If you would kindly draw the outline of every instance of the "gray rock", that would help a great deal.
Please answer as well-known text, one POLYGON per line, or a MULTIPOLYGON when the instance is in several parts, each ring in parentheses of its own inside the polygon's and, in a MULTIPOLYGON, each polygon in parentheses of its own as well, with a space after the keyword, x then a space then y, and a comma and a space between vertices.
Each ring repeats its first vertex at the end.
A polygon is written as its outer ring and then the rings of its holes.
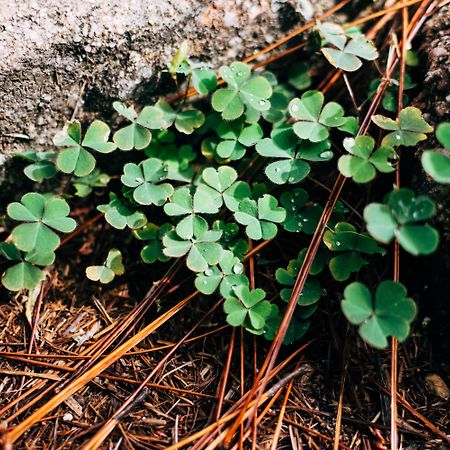
POLYGON ((111 113, 110 106, 114 99, 133 100, 139 103, 151 101, 151 96, 163 92, 161 73, 183 40, 189 39, 192 55, 211 63, 214 67, 229 60, 251 54, 283 36, 294 26, 303 20, 301 14, 319 14, 333 3, 326 0, 312 3, 304 0, 101 0, 21 0, 0 0, 0 90, 2 94, 0 110, 0 154, 30 146, 38 147, 48 145, 56 129, 72 117, 83 118, 88 114, 106 118, 111 113))

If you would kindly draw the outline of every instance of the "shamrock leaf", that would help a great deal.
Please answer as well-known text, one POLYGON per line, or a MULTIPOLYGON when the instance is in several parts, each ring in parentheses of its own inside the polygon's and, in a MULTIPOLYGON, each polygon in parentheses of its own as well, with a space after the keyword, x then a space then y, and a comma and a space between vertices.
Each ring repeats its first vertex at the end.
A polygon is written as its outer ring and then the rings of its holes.
POLYGON ((374 151, 375 142, 373 138, 369 136, 359 136, 355 138, 344 138, 344 148, 351 154, 341 156, 338 161, 338 167, 340 172, 346 177, 350 177, 357 183, 367 183, 375 178, 377 170, 383 173, 389 173, 395 170, 391 161, 395 161, 397 157, 396 153, 392 147, 381 147, 374 151))
POLYGON ((245 275, 243 275, 243 266, 238 258, 229 250, 224 250, 219 261, 217 266, 209 267, 202 273, 198 274, 195 283, 197 289, 204 294, 209 295, 215 292, 220 285, 220 295, 224 297, 228 297, 234 294, 233 288, 240 285, 248 285, 249 281, 245 275))
POLYGON ((330 159, 333 155, 332 151, 328 151, 330 144, 327 140, 317 143, 312 143, 302 142, 298 147, 298 138, 293 132, 291 127, 287 125, 283 125, 273 129, 271 133, 271 138, 267 138, 260 140, 256 146, 256 150, 261 156, 274 158, 278 158, 266 167, 265 172, 268 178, 275 184, 283 184, 287 183, 294 184, 303 180, 310 173, 310 165, 303 160, 319 160, 330 159))
POLYGON ((334 279, 338 281, 344 281, 348 279, 353 272, 357 272, 365 265, 369 262, 360 254, 367 254, 369 255, 377 253, 383 255, 385 252, 369 235, 357 233, 354 226, 344 222, 339 222, 335 227, 333 231, 329 229, 324 233, 323 240, 324 244, 333 252, 338 252, 339 254, 331 258, 329 262, 329 269, 334 279))
POLYGON ((149 205, 153 204, 158 206, 162 206, 172 194, 174 190, 171 184, 167 183, 159 183, 165 180, 168 172, 167 166, 160 160, 156 158, 150 158, 143 161, 138 165, 133 163, 127 163, 124 167, 124 173, 121 177, 122 183, 126 186, 133 188, 133 199, 138 203, 144 205, 149 205))
POLYGON ((283 192, 280 199, 280 203, 286 209, 286 218, 282 225, 284 229, 291 232, 297 232, 302 231, 308 234, 313 234, 315 230, 323 209, 321 206, 316 203, 307 206, 307 204, 309 197, 306 191, 300 188, 297 188, 290 191, 283 192))
MULTIPOLYGON (((319 282, 314 276, 319 274, 322 271, 326 261, 325 258, 325 254, 323 251, 319 251, 310 270, 310 275, 307 280, 301 293, 296 302, 302 307, 309 307, 317 303, 320 298, 324 293, 324 291, 321 287, 319 282)), ((292 289, 295 283, 296 279, 304 260, 307 249, 303 249, 295 260, 291 260, 288 265, 287 269, 279 268, 276 270, 275 277, 279 283, 287 287, 280 290, 280 296, 283 301, 288 302, 292 294, 292 289)))
POLYGON ((406 107, 400 111, 398 118, 394 120, 381 115, 374 115, 372 118, 373 122, 381 128, 387 130, 392 131, 383 138, 382 143, 383 146, 389 146, 393 147, 398 146, 414 146, 419 142, 426 139, 426 133, 432 132, 433 128, 423 119, 421 111, 417 108, 413 107, 406 107))
MULTIPOLYGON (((450 183, 450 158, 449 156, 435 151, 427 150, 422 155, 421 159, 423 168, 427 174, 433 178, 436 182, 448 184, 450 183)), ((450 123, 442 123, 437 127, 436 136, 438 140, 447 151, 450 151, 450 123)))
POLYGON ((193 189, 187 186, 176 189, 170 201, 164 205, 164 210, 167 215, 172 216, 186 216, 177 225, 176 229, 179 234, 193 236, 194 232, 193 228, 195 219, 197 213, 205 213, 214 214, 218 212, 220 207, 222 204, 222 197, 215 191, 214 195, 207 195, 203 192, 197 193, 201 190, 198 187, 193 196, 193 189))
POLYGON ((114 280, 116 275, 122 275, 125 271, 122 261, 122 256, 121 252, 117 249, 111 249, 108 253, 105 263, 103 265, 95 266, 90 266, 86 268, 86 275, 90 280, 95 281, 99 281, 103 284, 107 284, 114 280))
POLYGON ((144 108, 138 115, 132 106, 128 107, 121 102, 116 101, 113 104, 114 109, 122 116, 132 123, 131 124, 118 130, 114 133, 113 140, 115 142, 119 149, 126 151, 134 149, 138 149, 138 150, 146 148, 151 141, 152 135, 148 128, 155 129, 160 128, 163 115, 161 111, 150 106, 144 108))
POLYGON ((112 227, 119 229, 123 229, 127 226, 132 229, 142 228, 147 222, 146 216, 141 212, 127 205, 118 198, 114 193, 110 193, 110 202, 107 204, 100 205, 96 208, 105 214, 105 219, 112 227))
POLYGON ((364 284, 357 282, 351 284, 344 290, 344 299, 341 304, 343 313, 352 324, 359 325, 359 334, 369 344, 377 348, 386 348, 388 344, 387 337, 392 336, 402 342, 409 336, 410 324, 416 316, 416 306, 413 300, 407 297, 406 288, 400 283, 388 280, 379 284, 376 290, 374 303, 370 291, 364 284))
POLYGON ((60 243, 60 239, 54 230, 64 233, 69 233, 75 229, 76 223, 72 218, 67 217, 70 212, 70 209, 66 201, 56 197, 46 196, 36 193, 28 193, 21 197, 21 202, 14 202, 9 204, 7 210, 8 216, 15 221, 26 222, 15 227, 12 232, 12 239, 15 245, 21 250, 27 252, 35 251, 42 254, 47 254, 57 248, 60 243))
POLYGON ((318 142, 327 139, 329 135, 329 127, 338 127, 344 124, 346 121, 343 108, 338 104, 334 102, 329 102, 324 107, 324 97, 322 93, 318 91, 307 91, 301 97, 301 99, 297 98, 293 99, 289 105, 289 111, 291 115, 296 121, 293 127, 294 132, 301 138, 310 140, 312 142, 318 142))
POLYGON ((251 68, 246 64, 238 62, 234 62, 229 67, 223 66, 219 69, 219 73, 228 86, 227 88, 217 90, 212 97, 212 105, 215 110, 222 113, 223 120, 234 120, 240 117, 244 112, 244 107, 251 108, 261 112, 270 109, 270 103, 269 99, 272 93, 272 88, 267 79, 261 76, 251 77, 251 68))
POLYGON ((331 23, 323 23, 318 26, 320 33, 333 47, 322 47, 321 51, 327 59, 334 67, 339 68, 345 71, 356 71, 362 66, 362 62, 360 58, 371 61, 378 57, 378 53, 372 42, 368 40, 361 34, 357 34, 349 39, 343 30, 339 25, 331 23))
POLYGON ((194 108, 188 109, 182 111, 173 109, 166 101, 161 99, 153 106, 149 106, 143 110, 142 124, 151 128, 168 129, 173 123, 177 130, 185 134, 192 134, 195 129, 201 127, 205 120, 204 114, 200 111, 194 108), (160 121, 154 121, 154 116, 160 117, 160 121))
POLYGON ((236 220, 239 224, 246 225, 246 233, 249 238, 256 240, 262 239, 267 240, 272 239, 277 233, 277 223, 283 222, 286 216, 286 212, 284 208, 278 206, 278 203, 275 197, 265 194, 256 201, 248 198, 241 201, 238 210, 234 214, 236 220))
POLYGON ((236 296, 231 296, 226 299, 224 303, 224 310, 227 315, 226 321, 233 326, 242 326, 254 334, 263 334, 266 321, 272 315, 273 307, 268 300, 264 300, 266 293, 261 289, 250 290, 246 285, 236 286, 234 290, 236 296))
POLYGON ((52 160, 58 155, 53 152, 37 152, 34 150, 28 150, 23 152, 22 152, 17 155, 33 163, 24 168, 24 174, 33 181, 40 182, 45 179, 49 179, 56 175, 57 171, 56 165, 52 160))
POLYGON ((236 181, 238 176, 236 170, 229 166, 222 166, 217 169, 209 167, 202 172, 202 179, 195 193, 194 199, 195 203, 202 204, 207 204, 211 202, 220 208, 224 202, 230 211, 236 211, 240 202, 251 195, 250 188, 248 184, 242 181, 236 181))
POLYGON ((425 196, 420 196, 416 197, 413 191, 408 189, 398 189, 391 192, 387 197, 385 204, 376 203, 372 203, 367 206, 364 211, 364 218, 366 222, 368 231, 374 238, 383 243, 387 244, 395 237, 401 246, 408 252, 414 255, 427 255, 435 251, 439 242, 439 233, 432 227, 421 223, 434 215, 436 210, 434 202, 429 198, 425 196))
POLYGON ((89 174, 95 169, 95 159, 92 155, 86 148, 92 149, 101 153, 110 153, 116 148, 116 144, 107 141, 111 130, 103 121, 95 120, 88 128, 83 139, 81 139, 81 126, 79 121, 72 121, 59 133, 53 138, 54 145, 68 147, 58 153, 56 164, 59 170, 65 173, 73 173, 77 176, 84 176, 89 174))
POLYGON ((3 274, 1 280, 2 283, 5 288, 11 291, 18 291, 22 289, 26 289, 31 290, 37 287, 40 282, 45 278, 45 271, 38 268, 27 262, 23 261, 7 269, 3 274))
POLYGON ((187 255, 186 263, 188 268, 195 272, 205 272, 209 266, 215 266, 219 261, 223 250, 221 246, 218 242, 222 234, 220 230, 209 230, 206 220, 199 216, 192 217, 192 227, 189 229, 177 226, 176 230, 168 232, 163 238, 163 252, 166 256, 173 257, 179 257, 187 255))
POLYGON ((152 223, 148 223, 142 228, 133 231, 133 233, 137 239, 147 241, 147 243, 143 248, 140 253, 142 261, 148 265, 157 261, 165 262, 171 259, 164 254, 163 251, 162 239, 168 232, 173 230, 173 226, 170 224, 163 224, 159 227, 152 223))
POLYGON ((254 145, 263 137, 263 131, 260 125, 256 124, 252 124, 245 126, 242 121, 237 121, 229 122, 223 121, 217 128, 217 134, 222 139, 217 145, 216 152, 219 157, 224 160, 237 160, 242 158, 245 154, 246 148, 254 145))

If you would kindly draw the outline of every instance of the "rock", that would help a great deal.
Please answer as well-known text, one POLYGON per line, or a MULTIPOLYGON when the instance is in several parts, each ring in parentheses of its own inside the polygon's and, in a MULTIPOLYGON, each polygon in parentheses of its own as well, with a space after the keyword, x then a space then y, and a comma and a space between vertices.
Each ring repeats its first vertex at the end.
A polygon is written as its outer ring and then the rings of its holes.
POLYGON ((304 20, 298 11, 302 11, 305 15, 318 15, 333 3, 329 0, 313 2, 302 0, 154 0, 80 0, 75 4, 69 0, 1 0, 0 17, 0 89, 3 98, 0 110, 0 154, 25 147, 49 144, 55 131, 65 120, 88 113, 104 117, 111 113, 111 103, 115 99, 149 102, 150 97, 167 89, 160 74, 183 40, 189 40, 192 55, 210 63, 215 67, 232 59, 251 54, 285 35, 293 26, 304 20))

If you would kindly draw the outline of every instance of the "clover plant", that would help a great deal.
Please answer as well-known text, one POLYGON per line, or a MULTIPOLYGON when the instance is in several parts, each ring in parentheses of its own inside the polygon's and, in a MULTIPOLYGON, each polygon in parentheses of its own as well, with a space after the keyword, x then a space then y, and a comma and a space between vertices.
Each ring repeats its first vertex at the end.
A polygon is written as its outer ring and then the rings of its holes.
POLYGON ((86 267, 86 277, 93 281, 98 281, 103 284, 107 284, 114 280, 116 275, 123 275, 125 271, 124 266, 122 262, 122 256, 121 252, 117 249, 111 249, 108 253, 107 257, 103 265, 92 266, 86 267))
MULTIPOLYGON (((32 148, 20 155, 28 163, 23 172, 34 184, 35 192, 23 193, 7 206, 6 235, 0 249, 5 267, 0 281, 10 291, 33 290, 45 279, 47 272, 58 269, 54 254, 61 244, 60 235, 74 231, 76 224, 70 213, 69 201, 81 217, 94 206, 103 214, 103 227, 123 242, 124 260, 132 260, 137 245, 143 265, 138 268, 143 277, 157 276, 159 267, 173 258, 182 258, 194 277, 183 277, 203 295, 223 297, 226 322, 272 340, 276 336, 306 254, 306 249, 321 220, 329 190, 338 172, 356 182, 343 194, 350 205, 338 201, 332 212, 326 210, 328 221, 303 290, 294 301, 298 302, 284 340, 287 345, 305 336, 322 304, 330 306, 342 290, 341 281, 351 280, 343 294, 342 311, 349 321, 358 326, 361 337, 374 347, 384 348, 390 335, 404 341, 417 309, 403 286, 388 279, 380 282, 373 298, 369 288, 353 279, 373 279, 370 266, 387 253, 377 242, 388 244, 395 238, 403 249, 414 255, 428 255, 437 249, 439 238, 437 231, 427 223, 437 210, 432 200, 405 188, 393 190, 381 201, 404 146, 415 146, 433 130, 416 107, 406 106, 393 119, 375 113, 370 129, 358 130, 367 102, 355 108, 355 98, 348 99, 345 90, 320 91, 313 88, 321 83, 315 61, 307 57, 313 48, 313 40, 279 76, 272 72, 235 61, 217 71, 189 56, 189 44, 185 41, 168 66, 169 82, 183 90, 175 99, 161 98, 154 103, 132 106, 116 101, 111 125, 95 119, 91 124, 72 120, 54 137, 54 147, 41 152, 32 148), (273 239, 272 247, 254 250, 250 267, 245 261, 250 250, 273 239), (367 233, 356 218, 363 208, 367 233), (369 194, 376 201, 365 206, 354 199, 364 200, 369 194), (249 268, 262 268, 253 278, 249 268), (360 184, 376 182, 376 190, 360 184)), ((333 66, 351 73, 379 55, 374 45, 357 29, 346 30, 333 23, 318 23, 322 53, 333 66)), ((113 247, 102 264, 84 267, 87 277, 104 285, 125 272, 121 251, 113 247)), ((422 156, 423 169, 438 182, 450 183, 450 158, 439 151, 425 151, 422 156)), ((399 78, 396 73, 383 97, 384 109, 396 114, 399 78)), ((450 149, 450 124, 437 126, 436 137, 447 153, 450 149)), ((374 96, 381 77, 373 82, 365 98, 374 96)), ((413 76, 404 78, 404 90, 414 87, 413 76)), ((343 74, 347 85, 354 80, 343 74)), ((76 257, 84 264, 84 255, 76 257)))

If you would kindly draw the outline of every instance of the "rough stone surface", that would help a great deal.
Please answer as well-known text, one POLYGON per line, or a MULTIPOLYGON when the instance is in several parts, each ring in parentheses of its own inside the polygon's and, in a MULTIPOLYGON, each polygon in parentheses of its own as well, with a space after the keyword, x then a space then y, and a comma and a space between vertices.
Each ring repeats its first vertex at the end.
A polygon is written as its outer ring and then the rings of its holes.
POLYGON ((320 13, 333 2, 327 0, 315 2, 292 0, 80 0, 75 3, 70 0, 0 0, 0 91, 2 95, 0 110, 0 153, 30 145, 38 146, 48 144, 56 129, 67 119, 88 112, 107 117, 113 99, 143 101, 162 89, 161 72, 184 39, 190 40, 192 55, 216 65, 234 58, 249 54, 281 37, 306 16, 320 13))

